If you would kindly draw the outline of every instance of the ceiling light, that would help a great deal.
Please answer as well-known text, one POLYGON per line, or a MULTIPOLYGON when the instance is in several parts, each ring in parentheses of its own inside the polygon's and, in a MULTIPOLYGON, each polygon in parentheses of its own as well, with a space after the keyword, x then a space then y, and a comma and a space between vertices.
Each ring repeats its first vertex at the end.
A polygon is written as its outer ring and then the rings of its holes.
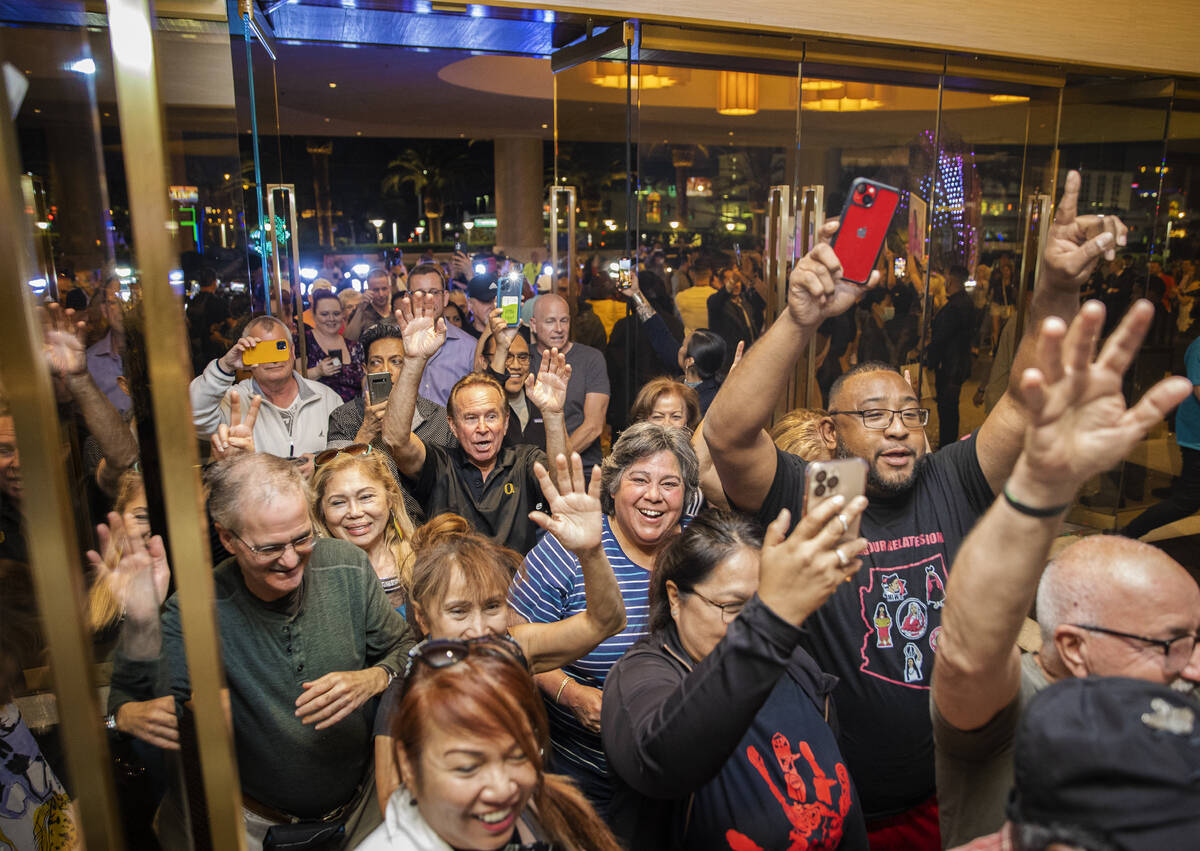
POLYGON ((757 75, 752 73, 720 71, 718 81, 718 113, 731 116, 747 116, 755 114, 759 111, 759 85, 757 75))
POLYGON ((990 102, 1004 104, 1029 102, 1030 98, 1026 96, 1003 94, 994 94, 989 97, 990 102))
POLYGON ((626 88, 647 90, 673 87, 680 82, 684 76, 678 69, 649 65, 639 65, 631 81, 626 72, 626 65, 622 62, 597 61, 593 63, 591 82, 596 85, 609 88, 626 88))
POLYGON ((337 83, 335 82, 329 82, 328 86, 332 89, 337 87, 337 83))

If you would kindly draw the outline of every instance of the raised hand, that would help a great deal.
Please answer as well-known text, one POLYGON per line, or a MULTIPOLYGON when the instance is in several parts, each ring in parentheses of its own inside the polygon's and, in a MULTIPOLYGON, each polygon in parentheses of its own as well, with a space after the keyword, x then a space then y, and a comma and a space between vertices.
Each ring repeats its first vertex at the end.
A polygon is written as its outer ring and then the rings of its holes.
POLYGON ((568 383, 571 375, 571 366, 566 363, 565 355, 560 354, 557 348, 552 348, 542 359, 536 376, 532 373, 526 377, 525 386, 527 397, 544 413, 561 413, 564 407, 568 383))
POLYGON ((96 529, 101 553, 90 549, 85 556, 95 573, 94 582, 106 584, 114 599, 119 603, 129 619, 137 624, 158 619, 159 609, 166 595, 170 579, 170 570, 161 536, 156 535, 144 542, 141 535, 129 531, 137 522, 131 513, 123 517, 115 512, 109 512, 107 524, 99 524, 96 529))
POLYGON ((519 326, 509 327, 503 319, 503 311, 498 307, 491 310, 488 317, 489 329, 490 333, 497 341, 497 345, 507 349, 519 330, 519 326))
MULTIPOLYGON (((842 265, 830 245, 830 241, 838 229, 838 219, 830 219, 820 229, 818 244, 806 255, 797 262, 789 277, 787 310, 796 323, 804 327, 815 327, 827 318, 839 315, 854 305, 865 289, 842 278, 842 265)), ((868 282, 867 288, 877 285, 880 280, 879 270, 874 270, 868 282)))
POLYGON ((1042 280, 1045 285, 1077 289, 1089 280, 1102 254, 1108 260, 1115 260, 1115 247, 1126 245, 1127 228, 1117 216, 1077 215, 1081 179, 1078 171, 1072 170, 1067 173, 1063 194, 1056 210, 1042 255, 1042 280))
POLYGON ((399 308, 395 311, 395 317, 402 333, 405 355, 425 360, 431 357, 439 350, 446 340, 446 329, 445 320, 439 315, 440 311, 436 301, 439 297, 419 292, 406 296, 401 299, 399 308))
POLYGON ((238 370, 246 368, 242 357, 244 352, 254 347, 260 342, 259 338, 252 336, 242 336, 219 360, 219 365, 226 373, 234 373, 238 370))
POLYGON ((529 514, 530 519, 549 532, 568 550, 575 553, 600 547, 602 536, 602 512, 600 498, 600 472, 598 466, 593 469, 590 486, 585 486, 583 463, 578 453, 572 453, 570 463, 562 454, 555 459, 557 487, 544 467, 539 463, 535 463, 534 472, 551 511, 550 515, 535 510, 529 514))
POLYGON ((732 373, 738 366, 744 354, 745 348, 745 340, 740 340, 736 346, 734 355, 729 369, 726 374, 732 373))
POLYGON ((1096 357, 1097 344, 1105 319, 1104 305, 1093 300, 1084 304, 1068 328, 1059 317, 1045 319, 1037 340, 1037 368, 1026 369, 1019 380, 1022 397, 1030 416, 1020 465, 1024 480, 1035 482, 1063 503, 1070 501, 1078 487, 1087 479, 1116 465, 1145 436, 1146 432, 1191 393, 1192 383, 1184 377, 1170 377, 1156 383, 1134 406, 1127 408, 1121 382, 1154 318, 1154 307, 1143 299, 1133 305, 1096 357))
POLYGON ((51 302, 43 309, 39 310, 43 332, 43 349, 47 364, 54 375, 60 377, 84 373, 87 369, 85 337, 85 322, 74 320, 75 312, 70 309, 64 309, 58 303, 51 302))
POLYGON ((218 460, 224 460, 237 454, 253 454, 256 450, 253 433, 262 399, 256 394, 252 396, 248 412, 243 420, 241 413, 240 393, 232 388, 229 392, 230 410, 230 421, 228 425, 222 423, 210 438, 213 456, 218 460))
POLYGON ((846 543, 839 543, 848 525, 866 509, 866 497, 856 497, 847 504, 841 495, 819 502, 796 526, 790 535, 785 535, 791 516, 785 508, 769 526, 764 535, 761 560, 759 598, 779 616, 798 626, 833 594, 842 582, 849 581, 862 564, 859 555, 866 549, 867 541, 863 536, 846 543))

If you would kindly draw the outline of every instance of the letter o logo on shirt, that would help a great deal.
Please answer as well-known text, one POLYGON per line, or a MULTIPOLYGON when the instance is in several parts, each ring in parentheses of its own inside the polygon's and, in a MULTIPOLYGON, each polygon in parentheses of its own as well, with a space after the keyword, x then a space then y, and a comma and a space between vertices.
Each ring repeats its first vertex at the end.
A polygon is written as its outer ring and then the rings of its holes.
POLYGON ((505 484, 504 489, 504 493, 507 495, 513 495, 515 492, 515 487, 513 483, 510 482, 505 484))

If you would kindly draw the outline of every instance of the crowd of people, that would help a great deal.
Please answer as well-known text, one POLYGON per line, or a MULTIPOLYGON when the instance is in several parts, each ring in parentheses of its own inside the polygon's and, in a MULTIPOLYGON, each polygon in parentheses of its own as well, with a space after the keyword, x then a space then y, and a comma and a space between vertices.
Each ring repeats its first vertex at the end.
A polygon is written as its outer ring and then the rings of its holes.
MULTIPOLYGON (((204 495, 212 549, 214 604, 249 849, 1003 849, 1185 849, 1200 837, 1200 702, 1200 585, 1164 551, 1124 535, 1088 535, 1062 546, 1063 518, 1086 484, 1118 464, 1177 406, 1182 423, 1200 411, 1200 348, 1183 377, 1160 375, 1138 399, 1127 394, 1129 367, 1187 285, 1133 294, 1121 281, 1126 229, 1118 218, 1077 215, 1079 175, 1071 171, 1045 244, 1020 339, 1012 328, 1018 290, 1011 257, 988 269, 927 271, 911 252, 903 276, 889 247, 865 288, 842 280, 832 221, 790 272, 786 302, 771 323, 753 257, 692 252, 672 270, 651 250, 626 282, 589 263, 578 300, 500 255, 380 266, 350 289, 340 269, 323 270, 304 300, 277 289, 272 310, 226 301, 206 274, 188 306, 194 433, 205 444, 204 495), (1009 335, 1002 390, 979 429, 959 435, 959 396, 980 348, 1001 350, 1009 335), (811 501, 810 463, 861 458, 865 490, 811 501), (815 345, 824 408, 775 414, 801 358, 815 345), (939 435, 926 437, 930 414, 902 367, 924 356, 935 372, 939 435), (516 318, 496 303, 500 275, 524 276, 527 296, 516 318), (922 304, 935 304, 922 346, 922 304)), ((139 456, 151 415, 136 360, 138 315, 115 282, 96 297, 105 332, 91 340, 83 313, 50 304, 41 310, 46 358, 63 411, 83 424, 82 501, 100 518, 87 556, 88 626, 112 670, 105 724, 154 782, 124 793, 129 834, 167 849, 186 848, 203 818, 179 597, 139 456)), ((70 848, 74 796, 50 745, 29 731, 12 701, 43 659, 28 597, 22 480, 12 413, 0 406, 0 560, 5 582, 0 704, 0 761, 22 791, 0 800, 0 840, 54 828, 70 848)))

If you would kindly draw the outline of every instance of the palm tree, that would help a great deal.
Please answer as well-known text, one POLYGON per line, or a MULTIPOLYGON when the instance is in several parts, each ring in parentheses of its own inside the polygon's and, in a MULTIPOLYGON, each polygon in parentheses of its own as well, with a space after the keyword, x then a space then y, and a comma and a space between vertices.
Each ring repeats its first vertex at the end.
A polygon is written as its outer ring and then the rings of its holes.
POLYGON ((438 234, 436 219, 442 217, 446 194, 461 184, 467 160, 464 153, 448 147, 445 142, 430 141, 415 147, 409 147, 388 164, 388 172, 382 180, 381 190, 384 195, 398 194, 404 185, 411 185, 425 217, 430 220, 430 233, 438 234))

